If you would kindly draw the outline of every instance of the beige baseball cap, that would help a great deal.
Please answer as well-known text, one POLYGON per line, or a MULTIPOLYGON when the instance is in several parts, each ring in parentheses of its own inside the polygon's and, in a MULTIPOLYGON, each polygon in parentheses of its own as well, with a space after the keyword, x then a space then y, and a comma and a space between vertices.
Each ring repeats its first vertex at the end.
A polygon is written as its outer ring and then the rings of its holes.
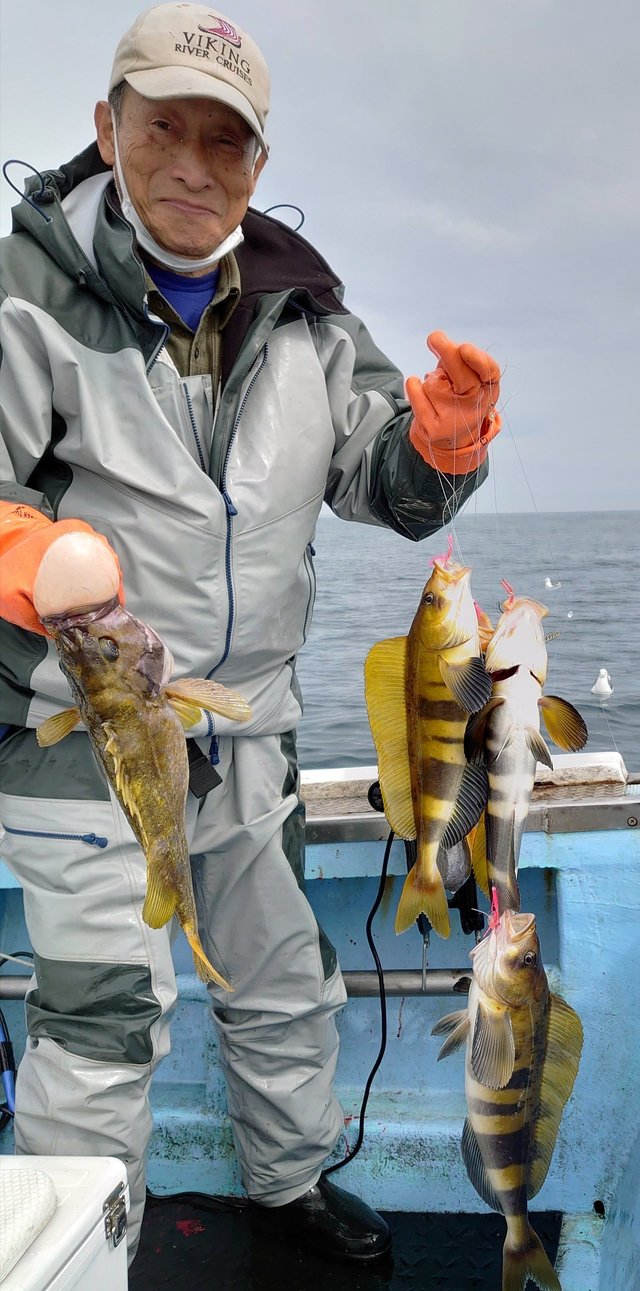
POLYGON ((144 11, 121 39, 116 51, 109 84, 109 92, 124 80, 142 96, 152 99, 205 97, 216 100, 233 109, 248 123, 266 153, 267 147, 263 134, 269 107, 270 78, 267 64, 256 43, 236 25, 216 10, 194 3, 164 3, 144 11))

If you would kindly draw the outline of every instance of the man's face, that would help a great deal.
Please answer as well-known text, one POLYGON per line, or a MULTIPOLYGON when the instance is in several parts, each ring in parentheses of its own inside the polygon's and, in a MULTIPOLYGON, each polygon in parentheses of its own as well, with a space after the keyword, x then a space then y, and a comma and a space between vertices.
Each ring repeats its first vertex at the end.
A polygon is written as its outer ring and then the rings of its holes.
MULTIPOLYGON (((120 160, 129 195, 141 221, 159 244, 171 252, 196 259, 209 255, 243 219, 266 157, 261 152, 254 165, 255 146, 253 133, 240 116, 220 103, 207 99, 174 99, 161 101, 145 99, 127 85, 123 97, 117 133, 120 160)), ((99 151, 106 164, 113 167, 115 156, 111 112, 107 103, 99 102, 95 115, 99 151)))

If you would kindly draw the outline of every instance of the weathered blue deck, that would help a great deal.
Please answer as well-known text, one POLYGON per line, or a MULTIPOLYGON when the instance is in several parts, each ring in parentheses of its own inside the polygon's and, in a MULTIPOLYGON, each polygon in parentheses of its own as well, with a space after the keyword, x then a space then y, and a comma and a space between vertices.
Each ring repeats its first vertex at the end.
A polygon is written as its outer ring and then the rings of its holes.
MULTIPOLYGON (((640 1283, 640 1017, 635 998, 640 914, 640 783, 538 795, 522 845, 520 872, 523 909, 535 912, 550 984, 578 1011, 584 1026, 584 1050, 575 1089, 564 1115, 549 1176, 534 1204, 537 1210, 563 1210, 564 1220, 557 1267, 565 1291, 639 1291, 640 1283)), ((429 1034, 436 1019, 457 1006, 449 996, 416 995, 388 998, 388 1048, 372 1089, 362 1150, 336 1180, 390 1211, 461 1212, 487 1211, 468 1181, 458 1146, 464 1117, 463 1060, 460 1054, 438 1064, 439 1042, 429 1034)), ((181 996, 173 1020, 172 1050, 154 1079, 155 1126, 149 1164, 149 1185, 157 1193, 189 1190, 228 1195, 241 1191, 216 1055, 215 1033, 206 1020, 206 991, 191 972, 191 955, 181 937, 174 948, 181 996)), ((347 972, 374 968, 363 929, 377 890, 386 834, 385 822, 362 806, 346 811, 321 801, 314 805, 307 826, 308 895, 347 972)), ((378 998, 351 998, 339 1021, 342 1042, 337 1084, 347 1120, 339 1157, 354 1140, 364 1084, 379 1047, 380 1019, 378 998)), ((422 941, 416 929, 397 938, 393 931, 394 913, 406 865, 403 844, 393 843, 390 876, 373 931, 384 969, 421 969, 422 941)), ((10 951, 27 947, 19 889, 0 890, 0 946, 10 951)), ((431 936, 430 968, 466 968, 473 939, 462 935, 454 912, 449 942, 431 936)), ((25 1040, 20 1001, 2 1002, 17 1053, 25 1040)), ((11 1139, 5 1131, 0 1151, 11 1151, 11 1139)), ((0 883, 13 882, 5 870, 0 883)))

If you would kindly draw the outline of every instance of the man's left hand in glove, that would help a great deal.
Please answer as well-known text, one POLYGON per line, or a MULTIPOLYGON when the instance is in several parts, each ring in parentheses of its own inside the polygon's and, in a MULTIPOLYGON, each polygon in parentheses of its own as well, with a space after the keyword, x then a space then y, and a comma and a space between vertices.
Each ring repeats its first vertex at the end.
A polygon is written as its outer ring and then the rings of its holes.
POLYGON ((453 476, 464 475, 476 469, 486 458, 487 446, 501 428, 501 419, 494 409, 499 396, 500 369, 493 357, 470 343, 455 344, 440 330, 427 336, 427 345, 439 360, 435 370, 427 374, 423 382, 418 377, 408 377, 405 392, 415 415, 409 430, 410 441, 425 461, 439 470, 453 476))

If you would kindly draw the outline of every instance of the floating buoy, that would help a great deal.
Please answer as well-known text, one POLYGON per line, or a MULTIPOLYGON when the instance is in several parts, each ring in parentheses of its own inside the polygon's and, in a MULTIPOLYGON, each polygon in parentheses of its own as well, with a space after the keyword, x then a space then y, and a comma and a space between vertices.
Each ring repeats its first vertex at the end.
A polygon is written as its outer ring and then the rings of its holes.
POLYGON ((613 687, 610 676, 606 668, 600 668, 598 676, 594 684, 591 689, 591 693, 597 696, 602 697, 610 696, 613 692, 613 687))
POLYGON ((550 577, 546 576, 544 581, 544 585, 546 589, 556 589, 561 588, 562 584, 560 581, 553 582, 550 577))

